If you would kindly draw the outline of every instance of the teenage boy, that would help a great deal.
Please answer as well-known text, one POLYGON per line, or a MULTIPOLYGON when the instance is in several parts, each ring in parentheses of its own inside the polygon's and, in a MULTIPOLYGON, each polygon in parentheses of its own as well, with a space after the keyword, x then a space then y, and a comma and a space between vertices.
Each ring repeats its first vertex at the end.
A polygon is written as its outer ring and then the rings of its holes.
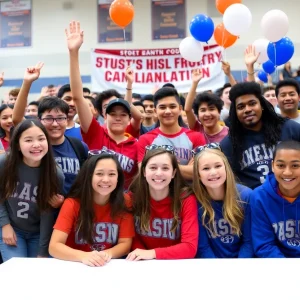
POLYGON ((184 178, 191 180, 193 177, 193 166, 189 164, 192 158, 192 150, 196 147, 205 144, 205 140, 202 134, 180 126, 178 122, 178 119, 181 114, 182 108, 178 94, 175 89, 169 87, 165 87, 158 90, 154 95, 154 101, 155 109, 159 122, 159 127, 141 136, 138 143, 138 162, 141 163, 145 154, 145 148, 149 145, 154 144, 159 146, 170 145, 174 147, 176 156, 180 164, 180 169, 184 178))
MULTIPOLYGON (((67 40, 70 58, 70 82, 73 95, 73 99, 77 107, 83 139, 88 145, 91 150, 100 150, 104 147, 113 151, 117 156, 125 176, 125 189, 127 189, 137 171, 137 140, 125 132, 127 126, 130 120, 132 107, 128 102, 120 98, 109 101, 104 116, 106 119, 107 128, 101 127, 92 114, 87 102, 83 97, 82 84, 79 67, 79 50, 83 42, 83 31, 80 30, 80 23, 72 21, 69 26, 69 30, 66 30, 67 40)), ((133 76, 131 69, 127 68, 126 72, 127 84, 127 88, 126 99, 131 100, 131 95, 133 76)), ((140 115, 137 108, 133 107, 137 110, 140 115)))
POLYGON ((74 137, 79 139, 82 140, 82 138, 80 130, 80 125, 76 123, 75 124, 74 118, 77 112, 76 107, 73 100, 73 96, 71 90, 70 84, 65 84, 59 89, 58 94, 58 98, 59 98, 66 102, 69 106, 69 111, 68 116, 66 133, 65 134, 70 137, 74 137))
POLYGON ((185 104, 185 110, 187 117, 188 124, 190 129, 195 131, 200 132, 204 135, 206 143, 220 142, 228 133, 228 127, 220 125, 219 121, 220 119, 220 114, 223 106, 223 102, 217 95, 205 92, 201 93, 196 96, 196 90, 198 85, 202 78, 202 73, 200 69, 195 69, 192 73, 192 85, 186 99, 185 104), (198 121, 196 116, 198 116, 198 121))
POLYGON ((293 120, 298 123, 300 123, 300 115, 298 109, 299 102, 300 96, 300 89, 299 84, 296 80, 292 79, 284 79, 286 80, 279 81, 277 85, 276 84, 275 92, 278 102, 279 107, 281 111, 281 115, 288 118, 293 120))
POLYGON ((142 102, 144 106, 145 110, 145 115, 142 123, 141 130, 143 131, 142 135, 143 134, 152 130, 156 127, 155 117, 156 119, 155 112, 153 96, 152 94, 149 94, 144 96, 142 102))
MULTIPOLYGON (((38 116, 48 133, 54 156, 56 161, 61 168, 65 176, 64 189, 64 196, 67 195, 79 171, 81 166, 87 157, 88 149, 86 144, 75 138, 67 137, 65 135, 69 110, 69 107, 67 103, 57 97, 48 96, 43 98, 38 107, 38 116)), ((15 126, 23 120, 24 112, 26 107, 26 103, 32 82, 38 79, 42 65, 38 64, 35 68, 28 68, 24 76, 24 80, 17 99, 13 113, 13 122, 15 126)))
POLYGON ((272 106, 262 95, 261 87, 256 82, 245 82, 236 84, 230 91, 230 99, 232 102, 229 119, 230 123, 229 131, 229 135, 222 140, 221 145, 221 149, 227 157, 235 174, 243 184, 251 188, 254 188, 262 184, 271 170, 271 165, 274 147, 281 141, 292 140, 300 141, 300 125, 291 120, 288 120, 276 114, 272 106))

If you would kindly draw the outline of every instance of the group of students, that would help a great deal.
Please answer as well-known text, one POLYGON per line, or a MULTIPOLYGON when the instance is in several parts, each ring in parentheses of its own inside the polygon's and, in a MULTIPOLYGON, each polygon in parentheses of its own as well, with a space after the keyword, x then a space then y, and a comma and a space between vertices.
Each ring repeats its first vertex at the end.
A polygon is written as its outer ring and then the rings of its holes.
POLYGON ((223 102, 216 96, 208 93, 199 94, 193 104, 196 94, 196 88, 201 78, 201 70, 193 70, 193 83, 185 104, 189 128, 182 125, 179 117, 181 113, 180 99, 176 90, 169 87, 160 88, 152 97, 158 121, 157 127, 143 126, 148 132, 140 136, 142 117, 137 105, 132 104, 133 71, 128 67, 126 71, 127 91, 124 99, 111 90, 99 94, 96 103, 84 97, 79 68, 79 50, 83 40, 83 34, 78 23, 72 21, 66 35, 70 58, 70 87, 59 90, 58 97, 51 96, 41 99, 38 108, 38 119, 23 120, 28 96, 32 82, 38 79, 43 63, 26 70, 23 83, 13 109, 7 105, 1 117, 1 127, 4 132, 7 152, 0 156, 0 250, 4 261, 16 256, 27 257, 53 257, 65 260, 80 261, 90 266, 102 266, 112 258, 125 258, 129 260, 154 259, 281 257, 300 257, 300 243, 298 213, 298 196, 300 192, 300 180, 298 176, 300 165, 300 124, 276 114, 274 108, 263 96, 260 86, 254 82, 238 83, 230 89, 229 128, 218 123, 223 102), (99 114, 105 118, 105 125, 100 125, 95 114, 95 106, 99 114), (80 127, 74 124, 74 117, 77 112, 80 122, 80 127), (7 121, 2 121, 2 116, 7 116, 7 121))

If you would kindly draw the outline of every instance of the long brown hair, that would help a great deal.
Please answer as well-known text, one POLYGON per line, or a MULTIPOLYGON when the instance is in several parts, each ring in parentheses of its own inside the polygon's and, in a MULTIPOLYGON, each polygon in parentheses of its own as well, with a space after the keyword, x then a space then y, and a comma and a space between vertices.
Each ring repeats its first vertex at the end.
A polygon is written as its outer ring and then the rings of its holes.
POLYGON ((70 190, 69 197, 75 198, 80 204, 79 216, 77 222, 77 230, 79 231, 80 237, 90 244, 93 244, 93 238, 95 217, 94 206, 94 191, 92 185, 92 180, 95 168, 98 162, 103 159, 112 159, 116 165, 118 176, 117 185, 115 189, 110 195, 109 201, 111 209, 111 215, 112 219, 122 216, 123 213, 129 211, 126 206, 123 192, 124 186, 124 174, 116 156, 109 154, 93 155, 86 160, 70 190))
POLYGON ((232 229, 234 233, 240 236, 241 234, 241 226, 244 219, 244 214, 242 206, 242 202, 238 191, 236 187, 236 181, 234 175, 226 157, 220 150, 214 149, 210 149, 206 148, 195 157, 193 170, 196 177, 198 174, 198 179, 195 178, 193 181, 193 189, 194 193, 197 198, 203 209, 202 222, 203 226, 204 226, 215 235, 218 236, 214 225, 215 217, 215 213, 213 208, 211 204, 211 198, 206 188, 199 177, 199 159, 205 154, 209 153, 214 154, 220 157, 225 165, 226 175, 226 180, 224 184, 225 194, 223 201, 223 213, 224 219, 228 222, 232 229))
POLYGON ((15 190, 18 180, 18 173, 19 167, 23 160, 23 155, 19 147, 19 141, 23 132, 32 127, 35 126, 41 129, 46 137, 48 144, 48 150, 44 157, 41 159, 40 170, 40 177, 37 192, 37 204, 40 211, 44 211, 50 208, 49 201, 52 196, 59 193, 59 188, 56 165, 53 155, 47 131, 40 121, 32 119, 33 120, 25 120, 18 125, 13 131, 12 137, 10 141, 10 150, 7 155, 3 170, 1 173, 0 190, 0 202, 3 202, 11 196, 15 190))
POLYGON ((175 231, 179 224, 179 217, 182 207, 182 201, 193 192, 187 185, 185 181, 180 172, 176 156, 169 152, 161 148, 153 150, 149 150, 144 157, 139 172, 128 189, 132 192, 133 198, 133 205, 134 215, 136 219, 139 219, 140 229, 142 231, 146 231, 146 232, 150 230, 150 214, 151 216, 150 197, 149 187, 144 175, 145 169, 150 159, 156 156, 164 154, 168 154, 170 158, 173 170, 176 170, 174 178, 171 181, 169 187, 169 195, 172 201, 172 211, 174 216, 173 219, 171 231, 175 231))

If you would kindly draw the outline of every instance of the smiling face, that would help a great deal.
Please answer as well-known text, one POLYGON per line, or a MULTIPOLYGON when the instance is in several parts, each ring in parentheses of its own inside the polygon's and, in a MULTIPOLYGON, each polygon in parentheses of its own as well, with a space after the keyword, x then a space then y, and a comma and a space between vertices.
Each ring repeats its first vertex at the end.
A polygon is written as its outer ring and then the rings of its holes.
POLYGON ((69 106, 69 110, 68 117, 69 119, 73 119, 77 112, 76 109, 73 99, 71 91, 67 92, 65 92, 62 97, 62 101, 63 99, 69 106))
POLYGON ((13 126, 12 117, 13 110, 9 107, 5 109, 0 113, 0 126, 5 132, 7 137, 8 136, 10 135, 10 130, 13 126))
POLYGON ((59 144, 63 142, 64 140, 64 134, 66 130, 67 124, 67 115, 64 113, 59 109, 54 109, 46 111, 41 115, 41 121, 42 123, 45 127, 48 133, 51 143, 52 144, 59 144), (57 119, 53 121, 52 118, 53 118, 57 119))
POLYGON ((200 121, 203 126, 209 128, 213 128, 217 123, 219 121, 220 115, 216 106, 214 105, 212 105, 208 106, 208 104, 204 102, 199 106, 198 115, 200 121))
POLYGON ((212 153, 205 153, 199 158, 198 163, 198 169, 199 177, 204 186, 206 187, 208 191, 211 189, 215 189, 219 188, 223 186, 226 180, 226 170, 225 165, 221 157, 216 154, 212 153))
POLYGON ((173 125, 178 124, 178 120, 179 116, 181 113, 182 108, 179 104, 174 96, 169 96, 159 100, 156 107, 156 113, 161 125, 168 127, 175 126, 173 125))
POLYGON ((162 194, 169 192, 169 185, 171 181, 174 177, 176 172, 173 168, 171 159, 169 154, 163 153, 150 158, 144 170, 144 175, 149 186, 150 194, 155 193, 158 191, 162 194))
POLYGON ((117 185, 118 181, 118 173, 116 164, 113 159, 107 158, 103 159, 100 159, 97 163, 93 173, 92 180, 92 187, 94 191, 96 198, 106 197, 110 195, 115 189, 117 185))
POLYGON ((278 102, 276 96, 275 91, 274 89, 269 89, 271 90, 266 91, 263 96, 264 96, 267 101, 270 102, 275 108, 278 104, 278 102))
POLYGON ((111 108, 110 113, 105 115, 107 123, 107 128, 112 132, 115 134, 124 134, 125 130, 129 123, 130 119, 130 117, 126 108, 121 105, 116 105, 111 108))
POLYGON ((21 151, 23 155, 23 159, 24 163, 31 167, 35 167, 39 166, 43 157, 47 154, 48 150, 48 143, 46 137, 44 133, 40 128, 36 126, 32 126, 23 132, 20 137, 19 142, 20 151, 21 151))
POLYGON ((256 96, 252 95, 244 95, 239 97, 238 97, 235 102, 236 102, 236 110, 237 116, 240 122, 245 128, 250 129, 255 131, 259 131, 261 129, 262 123, 261 119, 262 117, 262 108, 259 100, 256 96))
POLYGON ((278 186, 282 194, 288 197, 297 197, 300 192, 300 151, 291 149, 283 149, 276 152, 272 165, 272 170, 275 176, 278 183, 278 186))
POLYGON ((280 108, 281 112, 282 112, 288 115, 291 113, 293 113, 297 112, 298 108, 299 100, 299 96, 294 86, 284 86, 279 89, 278 94, 278 104, 280 108))

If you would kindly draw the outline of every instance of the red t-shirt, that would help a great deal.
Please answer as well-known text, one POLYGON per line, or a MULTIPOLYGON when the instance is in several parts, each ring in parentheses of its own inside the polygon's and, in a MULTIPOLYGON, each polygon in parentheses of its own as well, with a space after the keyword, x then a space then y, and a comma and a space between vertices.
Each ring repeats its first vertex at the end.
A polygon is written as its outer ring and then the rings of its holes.
POLYGON ((111 248, 117 244, 119 238, 133 238, 135 234, 134 227, 133 216, 128 213, 124 213, 122 217, 118 217, 113 221, 110 215, 111 210, 109 203, 103 206, 94 204, 95 217, 93 245, 89 245, 81 238, 76 230, 77 221, 81 204, 73 198, 67 198, 64 202, 56 222, 54 229, 64 232, 68 234, 66 245, 74 249, 89 252, 94 250, 101 251, 111 248))
POLYGON ((145 147, 152 144, 159 145, 172 145, 175 149, 175 154, 181 165, 187 165, 192 157, 192 151, 195 147, 207 144, 202 134, 182 127, 178 133, 172 135, 163 133, 158 127, 140 137, 138 143, 138 160, 139 164, 143 159, 145 154, 145 147))
POLYGON ((125 189, 127 189, 138 169, 137 162, 137 140, 131 136, 127 134, 124 135, 128 137, 128 139, 124 141, 117 144, 108 134, 107 128, 100 127, 102 126, 93 118, 93 119, 87 133, 84 133, 81 129, 82 136, 84 141, 88 146, 90 150, 99 150, 105 147, 116 152, 121 166, 124 172, 125 178, 125 189))
POLYGON ((7 150, 9 147, 9 142, 4 139, 6 138, 0 138, 0 139, 5 151, 7 151, 7 150))
POLYGON ((150 208, 151 206, 150 227, 150 232, 141 232, 138 219, 136 219, 135 224, 136 235, 133 240, 132 249, 155 249, 157 259, 183 259, 194 258, 196 254, 198 245, 198 237, 199 233, 197 205, 196 199, 194 195, 191 195, 183 200, 182 209, 180 216, 180 223, 175 232, 171 232, 173 217, 171 198, 169 197, 159 201, 151 199, 150 208))

